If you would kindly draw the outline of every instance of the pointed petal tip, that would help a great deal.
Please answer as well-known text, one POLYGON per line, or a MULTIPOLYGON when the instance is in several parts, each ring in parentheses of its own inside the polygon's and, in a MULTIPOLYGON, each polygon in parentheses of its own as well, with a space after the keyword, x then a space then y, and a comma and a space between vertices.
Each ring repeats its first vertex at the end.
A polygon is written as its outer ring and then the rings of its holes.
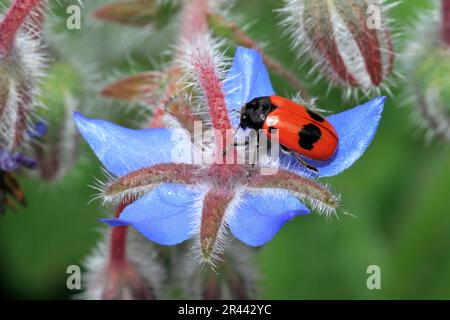
POLYGON ((321 164, 317 164, 321 176, 333 176, 342 172, 354 164, 364 153, 370 144, 374 137, 379 125, 386 100, 386 96, 379 96, 353 108, 331 116, 327 118, 337 130, 339 134, 339 148, 333 159, 321 164))
POLYGON ((385 96, 381 96, 374 98, 367 103, 374 105, 373 106, 379 107, 380 109, 384 109, 383 108, 387 99, 387 97, 385 96))
POLYGON ((81 113, 77 111, 73 111, 73 115, 74 121, 78 129, 80 130, 81 126, 83 126, 86 122, 90 120, 90 119, 85 116, 81 113))
POLYGON ((119 218, 98 218, 100 219, 96 219, 99 221, 113 227, 118 226, 126 226, 130 225, 130 223, 126 221, 119 218))
POLYGON ((84 116, 80 113, 76 111, 73 111, 72 113, 74 121, 75 121, 76 124, 78 120, 82 117, 84 116))
POLYGON ((75 120, 80 119, 86 118, 83 114, 77 111, 73 111, 72 113, 75 120))
POLYGON ((83 136, 86 141, 88 141, 89 135, 90 135, 93 128, 91 128, 94 121, 94 119, 89 118, 85 116, 81 113, 77 111, 73 111, 73 113, 74 121, 79 133, 83 136))

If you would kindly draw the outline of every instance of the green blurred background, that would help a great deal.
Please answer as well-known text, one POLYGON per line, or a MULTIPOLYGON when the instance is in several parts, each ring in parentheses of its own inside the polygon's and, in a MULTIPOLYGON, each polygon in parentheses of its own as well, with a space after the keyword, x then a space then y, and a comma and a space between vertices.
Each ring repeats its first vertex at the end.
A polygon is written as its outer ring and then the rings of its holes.
MULTIPOLYGON (((415 127, 411 119, 412 106, 407 104, 401 81, 396 81, 397 85, 387 103, 377 135, 365 155, 350 169, 326 182, 343 195, 342 207, 354 216, 344 215, 329 221, 315 214, 299 218, 286 224, 273 240, 256 252, 255 257, 261 273, 262 297, 272 299, 399 299, 450 299, 450 149, 441 142, 425 143, 423 132, 415 127), (369 290, 366 285, 368 265, 378 265, 381 269, 381 290, 369 290)), ((9 297, 31 299, 69 299, 74 293, 66 289, 66 266, 81 263, 100 238, 99 229, 104 227, 95 219, 107 212, 98 202, 88 203, 96 191, 87 186, 93 183, 94 177, 102 177, 98 162, 84 144, 82 158, 72 172, 59 182, 49 185, 34 178, 21 177, 20 182, 28 199, 28 206, 17 213, 10 212, 0 218, 0 279, 2 289, 9 297)), ((239 14, 240 20, 250 24, 249 33, 257 39, 267 44, 267 52, 293 70, 303 79, 308 67, 300 69, 286 37, 280 35, 279 16, 271 10, 281 6, 281 1, 238 1, 232 12, 239 14)), ((160 54, 171 43, 157 37, 139 47, 126 56, 104 57, 104 52, 109 48, 97 48, 115 40, 113 35, 101 44, 78 48, 80 59, 95 59, 102 71, 99 77, 111 78, 111 74, 131 74, 135 71, 151 68, 168 58, 160 54)), ((397 40, 398 49, 408 37, 414 37, 409 27, 420 14, 428 14, 431 0, 408 0, 395 7, 390 14, 401 33, 397 40)), ((75 38, 89 40, 100 27, 105 32, 111 25, 90 24, 89 7, 88 3, 83 11, 83 24, 91 25, 78 31, 69 31, 60 26, 60 33, 68 33, 68 46, 60 50, 77 55, 75 38)), ((340 90, 334 90, 326 97, 326 83, 310 86, 310 92, 319 98, 318 105, 336 112, 352 106, 357 102, 342 102, 340 90)), ((279 94, 290 95, 295 94, 283 80, 273 75, 274 84, 279 94)), ((122 108, 107 102, 95 101, 100 108, 122 108)), ((123 108, 109 112, 114 115, 128 109, 123 108)), ((65 11, 53 8, 62 17, 65 11)), ((107 1, 92 1, 97 4, 107 1)), ((173 33, 170 28, 164 33, 173 33)))

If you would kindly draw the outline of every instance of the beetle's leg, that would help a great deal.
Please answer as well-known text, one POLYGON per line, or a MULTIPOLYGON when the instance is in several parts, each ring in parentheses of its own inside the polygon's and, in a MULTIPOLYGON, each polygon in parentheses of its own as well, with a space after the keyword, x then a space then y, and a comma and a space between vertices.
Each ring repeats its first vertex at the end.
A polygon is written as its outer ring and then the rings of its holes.
POLYGON ((243 146, 248 147, 249 143, 250 142, 246 139, 245 143, 243 144, 237 144, 239 143, 235 142, 234 143, 229 145, 226 150, 223 150, 223 155, 224 157, 231 148, 232 147, 236 147, 243 146))
POLYGON ((310 165, 307 163, 300 157, 294 153, 291 153, 292 156, 302 165, 306 168, 316 173, 318 173, 318 169, 314 166, 310 165))
POLYGON ((314 166, 311 165, 307 163, 296 153, 292 151, 284 146, 281 146, 281 150, 285 153, 292 156, 293 157, 303 166, 307 169, 312 171, 316 173, 318 173, 318 169, 314 166))
POLYGON ((249 139, 246 139, 246 158, 248 157, 249 160, 250 170, 247 171, 246 178, 250 178, 253 174, 255 170, 256 165, 258 160, 259 148, 259 136, 257 136, 257 138, 256 149, 252 150, 255 152, 250 152, 251 149, 249 147, 250 144, 249 139), (250 161, 250 157, 252 157, 252 158, 250 161))

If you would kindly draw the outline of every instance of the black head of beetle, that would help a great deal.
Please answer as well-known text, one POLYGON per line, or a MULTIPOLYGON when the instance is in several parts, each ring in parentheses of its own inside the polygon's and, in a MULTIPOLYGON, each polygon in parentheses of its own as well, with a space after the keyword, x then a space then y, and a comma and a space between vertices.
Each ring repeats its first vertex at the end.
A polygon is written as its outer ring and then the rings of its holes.
POLYGON ((241 110, 240 115, 240 127, 243 129, 250 128, 256 130, 260 130, 263 126, 268 114, 274 110, 277 106, 272 105, 269 97, 257 97, 252 100, 244 105, 241 110))

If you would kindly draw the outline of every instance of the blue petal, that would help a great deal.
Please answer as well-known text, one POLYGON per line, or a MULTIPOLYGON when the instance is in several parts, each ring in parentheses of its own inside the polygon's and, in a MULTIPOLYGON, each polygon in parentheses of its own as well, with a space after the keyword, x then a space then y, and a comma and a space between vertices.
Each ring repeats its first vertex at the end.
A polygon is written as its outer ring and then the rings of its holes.
POLYGON ((117 176, 121 176, 133 171, 146 167, 162 163, 166 163, 180 161, 183 159, 190 160, 190 140, 185 136, 174 134, 175 130, 161 128, 149 129, 135 130, 122 127, 101 119, 89 119, 78 113, 74 113, 74 118, 79 131, 96 155, 109 172, 117 176), (175 149, 177 153, 172 153, 175 149))
MULTIPOLYGON (((359 159, 369 146, 377 130, 385 102, 386 97, 377 97, 364 104, 343 112, 327 117, 327 119, 333 125, 337 132, 339 137, 338 149, 332 159, 322 162, 310 160, 308 158, 307 162, 317 167, 319 171, 318 176, 335 176, 351 166, 359 159)), ((282 155, 280 163, 281 167, 287 168, 300 174, 304 174, 305 170, 293 157, 286 155, 282 155)))
POLYGON ((256 97, 274 95, 274 91, 270 81, 268 73, 261 56, 257 50, 238 47, 236 51, 232 65, 227 75, 224 85, 224 89, 226 93, 226 103, 233 125, 237 126, 239 122, 239 118, 238 114, 244 104, 256 97))
POLYGON ((174 245, 182 242, 188 239, 192 234, 194 222, 196 218, 196 214, 200 214, 196 205, 196 201, 200 194, 183 185, 179 184, 162 184, 136 201, 126 207, 118 219, 101 219, 101 221, 113 226, 128 225, 132 226, 148 239, 159 244, 166 245, 174 245))
POLYGON ((38 120, 40 121, 35 122, 33 126, 28 132, 29 139, 30 138, 37 138, 42 137, 47 134, 48 130, 48 126, 47 122, 43 120, 38 120))
POLYGON ((298 215, 305 215, 310 213, 309 209, 305 206, 295 197, 285 190, 263 189, 253 193, 245 193, 239 204, 235 207, 229 222, 229 227, 234 236, 248 245, 256 247, 264 244, 270 240, 286 222, 298 215))
POLYGON ((36 160, 20 153, 12 153, 5 149, 0 148, 0 170, 11 172, 17 170, 22 167, 32 169, 36 168, 37 164, 36 160))

